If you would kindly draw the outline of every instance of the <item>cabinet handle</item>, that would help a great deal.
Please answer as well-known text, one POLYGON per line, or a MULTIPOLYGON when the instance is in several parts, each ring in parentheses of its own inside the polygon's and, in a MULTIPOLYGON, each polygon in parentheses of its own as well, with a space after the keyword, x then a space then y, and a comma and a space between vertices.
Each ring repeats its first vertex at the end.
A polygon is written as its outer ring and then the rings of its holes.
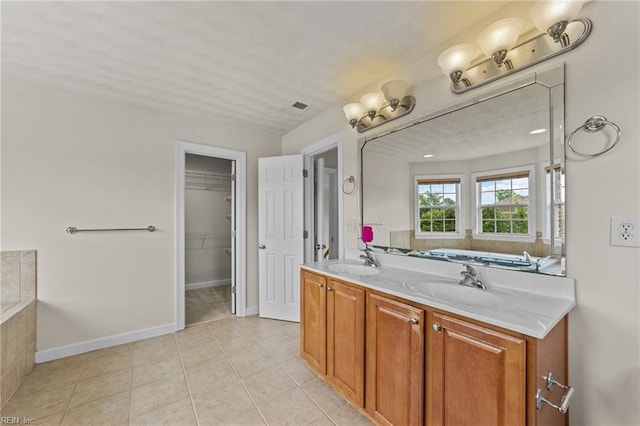
POLYGON ((536 405, 538 410, 542 408, 543 404, 547 404, 557 410, 563 414, 567 412, 572 398, 575 392, 573 386, 564 385, 555 380, 552 372, 550 372, 544 377, 547 389, 551 391, 553 387, 557 386, 562 388, 566 390, 565 395, 561 398, 560 405, 557 405, 547 400, 543 397, 542 390, 538 388, 536 395, 536 405))
POLYGON ((432 325, 432 329, 435 331, 440 331, 441 329, 441 325, 437 323, 433 323, 432 325))
POLYGON ((418 325, 419 323, 419 319, 417 318, 412 318, 408 321, 413 325, 418 325))
POLYGON ((327 287, 327 291, 332 292, 333 290, 333 288, 329 287, 327 287))
POLYGON ((318 282, 317 284, 318 288, 322 288, 324 286, 323 283, 318 282))

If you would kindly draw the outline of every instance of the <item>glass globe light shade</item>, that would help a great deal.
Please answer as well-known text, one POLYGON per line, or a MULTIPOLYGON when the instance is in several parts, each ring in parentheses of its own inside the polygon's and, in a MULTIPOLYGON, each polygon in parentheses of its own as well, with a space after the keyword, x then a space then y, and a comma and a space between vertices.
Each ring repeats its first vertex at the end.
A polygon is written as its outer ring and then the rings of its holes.
POLYGON ((409 85, 406 81, 402 80, 392 80, 387 82, 382 85, 381 90, 383 94, 385 99, 389 102, 393 100, 400 100, 408 94, 409 85))
POLYGON ((496 52, 503 51, 509 51, 516 43, 524 22, 521 18, 508 18, 496 22, 483 30, 477 38, 477 43, 485 54, 490 57, 496 52))
POLYGON ((581 1, 555 0, 553 1, 538 1, 530 8, 530 15, 534 24, 539 31, 544 33, 555 24, 563 21, 570 22, 577 16, 585 2, 581 1))
POLYGON ((377 112, 385 101, 385 98, 383 94, 379 92, 372 92, 364 95, 360 98, 360 102, 366 111, 369 112, 373 111, 377 112))
POLYGON ((342 108, 348 121, 356 120, 356 121, 363 117, 366 113, 364 107, 359 103, 349 103, 342 108))
POLYGON ((476 50, 475 46, 468 44, 460 44, 450 47, 441 53, 437 60, 438 65, 441 67, 442 71, 446 76, 450 76, 454 72, 459 71, 464 72, 469 66, 471 61, 475 55, 476 50))

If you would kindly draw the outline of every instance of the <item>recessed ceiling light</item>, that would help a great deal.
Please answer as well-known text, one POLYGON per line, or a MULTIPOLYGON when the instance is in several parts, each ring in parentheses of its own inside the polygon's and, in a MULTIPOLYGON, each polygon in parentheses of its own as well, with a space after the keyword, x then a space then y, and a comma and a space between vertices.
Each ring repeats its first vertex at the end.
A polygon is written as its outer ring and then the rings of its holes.
POLYGON ((529 134, 534 135, 543 133, 547 131, 547 129, 543 128, 539 128, 541 129, 536 129, 529 132, 529 134))
POLYGON ((425 158, 430 158, 435 156, 432 154, 426 154, 422 156, 425 158))

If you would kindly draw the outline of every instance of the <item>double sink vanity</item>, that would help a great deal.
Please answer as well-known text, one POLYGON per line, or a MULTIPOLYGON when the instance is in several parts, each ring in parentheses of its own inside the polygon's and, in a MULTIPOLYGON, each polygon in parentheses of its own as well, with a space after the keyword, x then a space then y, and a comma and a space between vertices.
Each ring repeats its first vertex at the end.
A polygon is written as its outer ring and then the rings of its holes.
POLYGON ((301 271, 301 355, 324 379, 378 425, 505 425, 566 425, 573 388, 567 385, 567 314, 575 305, 575 280, 566 277, 565 238, 564 65, 557 64, 485 90, 457 104, 359 139, 359 223, 367 233, 365 254, 353 249, 345 254, 346 259, 303 264, 301 271))
POLYGON ((573 390, 567 386, 567 314, 575 305, 575 288, 573 279, 478 267, 471 268, 487 289, 461 284, 461 277, 469 272, 465 265, 375 253, 379 267, 367 266, 357 259, 310 263, 301 267, 301 355, 315 371, 375 423, 389 425, 561 425, 567 424, 566 412, 573 390), (557 406, 549 407, 543 399, 557 406))

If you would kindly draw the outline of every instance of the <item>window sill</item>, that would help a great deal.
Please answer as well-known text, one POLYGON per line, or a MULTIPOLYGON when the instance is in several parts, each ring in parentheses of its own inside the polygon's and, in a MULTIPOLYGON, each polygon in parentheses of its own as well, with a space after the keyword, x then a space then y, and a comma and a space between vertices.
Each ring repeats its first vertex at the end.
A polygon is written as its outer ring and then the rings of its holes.
POLYGON ((419 240, 438 239, 463 239, 466 237, 462 234, 458 233, 437 233, 421 234, 415 233, 414 235, 415 239, 419 240))
POLYGON ((472 234, 473 239, 482 240, 493 240, 509 242, 527 242, 531 243, 536 241, 536 237, 528 235, 519 236, 500 234, 472 234))

